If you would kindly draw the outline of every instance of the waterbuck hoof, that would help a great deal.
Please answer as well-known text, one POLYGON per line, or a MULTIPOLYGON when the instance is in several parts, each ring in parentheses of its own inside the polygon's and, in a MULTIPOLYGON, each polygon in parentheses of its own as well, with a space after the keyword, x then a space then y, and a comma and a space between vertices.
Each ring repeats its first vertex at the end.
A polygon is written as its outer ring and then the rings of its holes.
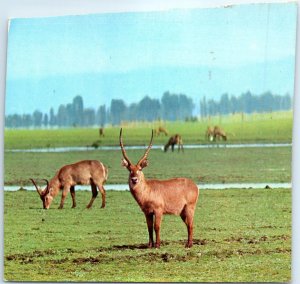
POLYGON ((187 242, 189 243, 186 243, 185 247, 187 248, 191 248, 193 245, 193 243, 191 242, 187 242))
POLYGON ((156 247, 157 249, 160 248, 160 243, 156 243, 155 245, 155 249, 156 247))
POLYGON ((105 208, 105 205, 102 205, 101 208, 105 208))
POLYGON ((148 243, 148 248, 152 248, 153 247, 153 243, 151 242, 148 243))

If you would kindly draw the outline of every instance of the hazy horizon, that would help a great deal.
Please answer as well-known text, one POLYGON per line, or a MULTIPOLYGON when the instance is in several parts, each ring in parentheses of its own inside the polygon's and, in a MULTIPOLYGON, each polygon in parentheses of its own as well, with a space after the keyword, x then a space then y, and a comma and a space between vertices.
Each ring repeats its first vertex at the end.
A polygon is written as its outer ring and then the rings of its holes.
POLYGON ((159 12, 118 13, 77 16, 69 16, 46 18, 14 19, 10 21, 8 41, 6 100, 6 114, 33 112, 37 109, 47 113, 52 106, 56 111, 59 105, 69 103, 77 94, 82 96, 86 107, 93 107, 105 104, 109 106, 111 99, 121 98, 128 104, 138 101, 147 95, 153 98, 160 98, 166 91, 185 94, 193 99, 197 107, 202 97, 218 99, 223 93, 237 96, 248 91, 258 95, 268 91, 281 95, 288 93, 293 97, 297 6, 294 2, 280 4, 252 4, 232 6, 228 8, 184 9, 159 12))

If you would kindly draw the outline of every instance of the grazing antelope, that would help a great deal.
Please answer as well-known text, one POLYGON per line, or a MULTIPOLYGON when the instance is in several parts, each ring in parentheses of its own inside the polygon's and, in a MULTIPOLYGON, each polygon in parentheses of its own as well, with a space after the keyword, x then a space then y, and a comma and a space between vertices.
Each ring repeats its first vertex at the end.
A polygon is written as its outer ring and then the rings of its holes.
POLYGON ((214 140, 214 128, 210 126, 208 126, 205 134, 205 138, 209 141, 210 141, 210 142, 214 140))
POLYGON ((137 164, 133 164, 129 159, 124 148, 122 137, 122 128, 121 128, 119 137, 121 150, 123 155, 122 166, 126 167, 129 172, 129 176, 128 180, 130 191, 145 215, 148 228, 149 238, 148 248, 154 247, 153 232, 153 223, 156 236, 155 248, 160 248, 160 228, 163 214, 171 214, 180 215, 187 227, 188 237, 186 247, 192 247, 193 243, 193 221, 194 213, 199 193, 198 187, 192 180, 185 178, 175 178, 166 180, 146 179, 142 171, 148 164, 147 156, 152 146, 153 134, 153 130, 149 146, 142 157, 137 164))
POLYGON ((99 129, 99 133, 100 137, 103 136, 104 137, 105 136, 104 133, 104 128, 102 127, 100 128, 99 129))
POLYGON ((222 139, 221 138, 225 141, 227 141, 227 136, 225 132, 218 126, 216 126, 213 128, 209 126, 207 129, 206 134, 208 140, 211 141, 216 141, 218 137, 218 140, 222 139))
POLYGON ((159 133, 164 133, 166 137, 168 134, 168 133, 166 129, 164 127, 160 126, 158 128, 154 130, 156 136, 159 136, 161 134, 159 133))
POLYGON ((183 147, 183 142, 181 136, 179 134, 175 134, 175 135, 170 137, 168 141, 164 147, 164 151, 167 152, 168 149, 171 145, 172 152, 174 152, 174 147, 177 143, 178 147, 178 151, 179 153, 181 148, 182 152, 184 152, 183 147))
POLYGON ((69 191, 71 192, 72 202, 72 208, 76 208, 75 191, 75 185, 86 185, 90 184, 92 191, 92 198, 86 208, 90 208, 98 194, 97 188, 101 192, 102 198, 102 204, 101 208, 105 208, 105 191, 103 185, 106 181, 108 176, 108 169, 100 162, 96 160, 85 160, 72 164, 63 166, 50 181, 45 180, 47 184, 46 188, 42 190, 38 187, 33 179, 30 179, 34 185, 43 203, 43 209, 49 209, 51 203, 54 197, 62 190, 62 195, 60 204, 59 209, 63 208, 65 199, 69 191))

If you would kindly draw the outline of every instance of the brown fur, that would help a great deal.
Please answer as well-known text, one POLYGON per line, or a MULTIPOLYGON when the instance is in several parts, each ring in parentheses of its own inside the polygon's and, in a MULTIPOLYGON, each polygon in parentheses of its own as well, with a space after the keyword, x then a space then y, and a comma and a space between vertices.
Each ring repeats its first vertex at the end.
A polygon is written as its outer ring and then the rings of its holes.
POLYGON ((221 138, 225 141, 227 141, 227 136, 224 130, 222 129, 218 126, 216 126, 213 128, 209 126, 208 127, 206 131, 206 138, 210 141, 216 141, 217 139, 220 140, 221 138))
POLYGON ((49 209, 51 203, 54 197, 62 190, 62 195, 60 204, 59 209, 62 209, 64 204, 65 199, 69 191, 71 192, 72 200, 72 208, 76 208, 75 191, 75 185, 91 185, 92 193, 92 198, 86 208, 90 208, 98 194, 97 188, 101 192, 102 198, 102 208, 106 207, 105 206, 105 191, 103 185, 106 181, 108 176, 108 169, 100 162, 96 160, 85 160, 72 164, 63 166, 49 182, 46 179, 47 187, 43 190, 39 189, 33 179, 31 180, 35 186, 43 202, 43 209, 49 209))
POLYGON ((168 149, 171 145, 172 153, 174 150, 174 148, 177 143, 178 147, 178 152, 179 152, 181 148, 182 152, 184 152, 183 147, 183 142, 181 136, 179 134, 175 134, 175 135, 170 137, 168 141, 164 147, 164 151, 167 152, 168 149))
POLYGON ((148 164, 147 157, 148 154, 152 145, 153 131, 150 144, 144 155, 136 165, 132 164, 126 154, 122 140, 122 128, 120 134, 120 144, 124 159, 122 161, 122 165, 128 169, 129 173, 128 183, 131 193, 139 205, 145 215, 147 223, 149 236, 149 240, 148 247, 154 247, 153 230, 155 231, 156 237, 155 247, 160 247, 160 228, 163 214, 169 214, 180 215, 187 227, 188 237, 186 247, 192 247, 193 241, 193 223, 194 213, 199 193, 198 187, 192 180, 185 178, 175 178, 166 180, 146 179, 142 171, 148 164))
POLYGON ((156 136, 159 136, 161 134, 159 133, 164 133, 166 137, 168 134, 168 133, 166 129, 164 127, 160 126, 158 128, 154 130, 156 136))
POLYGON ((214 136, 214 128, 210 126, 208 126, 205 134, 205 138, 209 141, 212 141, 214 136))

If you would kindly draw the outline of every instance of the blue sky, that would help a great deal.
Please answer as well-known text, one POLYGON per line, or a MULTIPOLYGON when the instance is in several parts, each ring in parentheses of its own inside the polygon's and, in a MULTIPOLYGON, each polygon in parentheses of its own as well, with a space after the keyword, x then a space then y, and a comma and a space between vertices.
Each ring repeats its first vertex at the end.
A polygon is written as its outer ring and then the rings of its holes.
POLYGON ((101 103, 109 106, 111 98, 123 98, 128 104, 145 96, 160 98, 164 92, 183 93, 193 98, 197 106, 202 96, 218 99, 223 93, 238 95, 249 90, 257 94, 268 91, 278 94, 293 93, 296 25, 296 3, 285 3, 283 4, 253 4, 233 6, 228 8, 193 9, 173 10, 162 12, 120 13, 45 18, 17 19, 11 20, 8 36, 7 78, 6 97, 6 114, 33 112, 36 108, 46 113, 52 106, 56 110, 61 103, 67 104, 78 94, 82 95, 86 107, 98 107, 101 103))

